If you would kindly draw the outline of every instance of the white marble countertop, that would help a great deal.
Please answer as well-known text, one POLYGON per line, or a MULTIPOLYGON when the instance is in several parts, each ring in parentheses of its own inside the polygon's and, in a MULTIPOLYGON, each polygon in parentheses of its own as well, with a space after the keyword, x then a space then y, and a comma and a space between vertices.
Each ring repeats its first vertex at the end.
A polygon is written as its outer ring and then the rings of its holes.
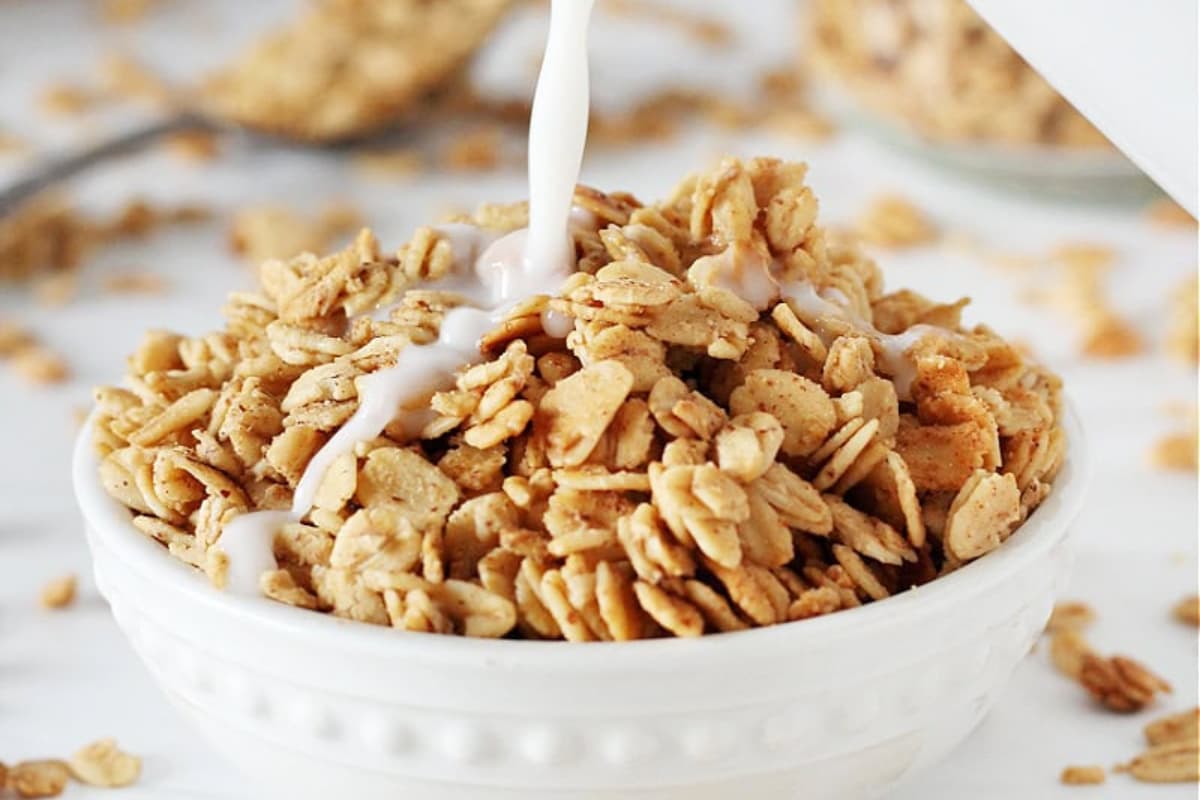
MULTIPOLYGON (((890 286, 908 285, 940 298, 975 297, 967 316, 1025 340, 1063 375, 1089 435, 1095 474, 1069 595, 1091 603, 1100 615, 1091 637, 1101 650, 1132 654, 1160 672, 1177 687, 1156 709, 1127 717, 1100 711, 1049 666, 1044 646, 1024 662, 996 708, 966 744, 941 766, 896 794, 899 799, 1016 797, 1195 798, 1196 787, 1143 785, 1117 774, 1100 787, 1061 787, 1057 775, 1067 763, 1113 765, 1141 750, 1140 725, 1160 712, 1196 704, 1197 635, 1170 618, 1170 606, 1196 589, 1197 487, 1196 474, 1159 472, 1148 468, 1144 451, 1174 424, 1163 406, 1195 401, 1196 372, 1162 356, 1167 292, 1197 265, 1195 233, 1152 227, 1136 209, 1061 204, 993 191, 917 164, 850 131, 821 144, 698 128, 670 143, 588 156, 583 179, 596 186, 630 189, 649 199, 669 190, 677 178, 723 152, 808 159, 824 221, 846 222, 879 190, 897 190, 925 207, 943 229, 1009 253, 1038 254, 1061 242, 1105 242, 1120 253, 1112 281, 1113 297, 1151 343, 1146 356, 1114 362, 1080 360, 1068 319, 1020 300, 1039 268, 1015 277, 951 246, 880 255, 890 286)), ((216 327, 223 294, 252 278, 228 251, 220 221, 105 250, 84 271, 84 295, 64 308, 37 308, 24 288, 0 287, 0 317, 16 318, 69 358, 75 377, 59 387, 31 388, 0 368, 0 760, 65 755, 92 739, 111 735, 145 758, 145 776, 121 798, 246 798, 258 795, 178 719, 125 644, 89 577, 89 561, 67 477, 74 409, 86 406, 91 386, 116 379, 144 328, 169 327, 191 334, 216 327), (153 271, 168 280, 170 292, 150 298, 92 292, 105 273, 131 267, 153 271), (69 570, 81 574, 79 602, 56 614, 38 609, 37 592, 45 581, 69 570)), ((517 169, 479 175, 432 175, 392 183, 363 176, 340 154, 243 145, 198 168, 155 151, 105 167, 80 181, 76 193, 88 207, 111 210, 136 193, 166 202, 201 201, 225 215, 240 206, 268 201, 313 210, 336 197, 359 206, 386 245, 397 245, 412 228, 447 208, 523 196, 523 176, 517 169)), ((87 75, 101 51, 125 44, 181 76, 213 62, 217 52, 249 34, 236 9, 265 18, 285 14, 288 4, 175 1, 140 30, 113 32, 94 23, 91 3, 9 0, 0 11, 0 128, 61 145, 80 135, 77 127, 32 112, 35 91, 51 78, 87 75)), ((760 66, 790 58, 786 2, 763 2, 736 21, 752 46, 713 58, 662 32, 651 34, 623 20, 599 25, 592 63, 602 104, 666 79, 746 86, 760 66)), ((536 19, 508 31, 483 59, 489 84, 509 91, 524 84, 540 35, 536 19)), ((72 786, 68 797, 107 797, 106 792, 72 786)), ((0 159, 0 178, 14 175, 20 164, 0 159)), ((709 3, 728 15, 750 4, 709 3)))

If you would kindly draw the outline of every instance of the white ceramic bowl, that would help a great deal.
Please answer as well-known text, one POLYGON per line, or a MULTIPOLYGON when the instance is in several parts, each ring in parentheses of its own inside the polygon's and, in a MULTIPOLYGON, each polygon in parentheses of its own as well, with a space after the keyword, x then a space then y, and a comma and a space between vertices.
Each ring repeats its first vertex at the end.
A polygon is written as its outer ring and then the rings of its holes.
POLYGON ((827 80, 815 88, 817 102, 835 116, 880 142, 924 162, 983 183, 1046 199, 1082 201, 1095 204, 1137 205, 1162 196, 1162 191, 1135 165, 1116 149, 1059 147, 1033 144, 1025 145, 988 142, 949 142, 925 137, 904 124, 876 112, 855 100, 851 94, 827 80))
POLYGON ((228 758, 278 797, 430 800, 627 799, 697 800, 876 797, 942 758, 979 722, 1042 630, 1068 567, 1068 530, 1081 506, 1086 481, 1082 434, 1072 415, 1067 422, 1071 453, 1048 500, 1000 549, 939 580, 880 602, 799 623, 695 639, 583 644, 478 640, 410 633, 345 621, 261 599, 227 596, 131 526, 128 512, 102 492, 86 428, 77 443, 73 476, 94 559, 96 581, 120 626, 162 688, 228 758))

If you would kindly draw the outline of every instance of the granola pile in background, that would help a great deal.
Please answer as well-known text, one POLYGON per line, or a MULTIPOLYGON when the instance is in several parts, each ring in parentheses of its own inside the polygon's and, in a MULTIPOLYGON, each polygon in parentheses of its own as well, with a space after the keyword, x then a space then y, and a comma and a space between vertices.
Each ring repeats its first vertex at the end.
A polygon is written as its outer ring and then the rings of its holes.
POLYGON ((1068 148, 1109 148, 1108 141, 975 14, 964 0, 813 0, 805 51, 815 69, 849 91, 863 105, 887 119, 899 121, 923 137, 943 142, 980 142, 1010 145, 1039 145, 1068 148))
MULTIPOLYGON (((428 422, 414 440, 396 423, 337 462, 324 475, 312 513, 274 539, 279 569, 262 575, 261 590, 275 600, 380 625, 466 635, 615 640, 736 630, 849 609, 929 581, 995 549, 1046 497, 1064 455, 1059 381, 986 327, 961 325, 962 301, 941 305, 907 290, 884 292, 880 271, 854 246, 832 240, 817 223, 817 202, 798 163, 730 160, 685 180, 667 201, 645 207, 629 194, 580 190, 574 200, 592 219, 573 233, 580 266, 558 297, 533 297, 482 340, 483 359, 429 399, 428 422), (743 270, 774 262, 781 281, 799 281, 836 299, 836 313, 776 300, 759 309, 721 285, 718 271, 727 258, 743 270), (546 310, 575 319, 565 340, 542 330, 546 310), (906 354, 897 359, 896 335, 906 331, 906 354)), ((229 564, 219 542, 224 524, 246 510, 286 508, 309 459, 358 407, 357 378, 393 364, 400 349, 430 342, 456 296, 418 283, 444 276, 455 261, 451 242, 437 228, 422 228, 394 255, 386 255, 367 231, 343 252, 262 264, 259 291, 231 295, 224 330, 195 338, 153 331, 129 360, 128 388, 98 389, 94 436, 104 488, 134 513, 133 525, 222 585, 229 564), (395 303, 386 319, 368 313, 395 303)), ((470 221, 499 234, 526 225, 526 207, 484 206, 470 221)))
POLYGON ((506 12, 511 0, 444 0, 435 3, 418 0, 316 0, 300 18, 254 45, 246 54, 207 80, 202 96, 223 116, 255 129, 300 140, 324 142, 359 138, 388 126, 454 77, 506 12))

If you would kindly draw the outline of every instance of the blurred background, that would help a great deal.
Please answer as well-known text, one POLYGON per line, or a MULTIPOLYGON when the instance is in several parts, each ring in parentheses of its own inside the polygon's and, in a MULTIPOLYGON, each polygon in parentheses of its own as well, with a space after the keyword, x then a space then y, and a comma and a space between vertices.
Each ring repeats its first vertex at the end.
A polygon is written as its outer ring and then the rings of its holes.
MULTIPOLYGON (((88 557, 70 492, 69 451, 94 385, 114 381, 145 330, 164 327, 193 334, 218 327, 225 294, 251 285, 261 260, 339 247, 366 224, 392 249, 417 227, 480 204, 524 198, 526 118, 546 32, 549 3, 480 0, 0 0, 0 461, 0 760, 65 753, 100 735, 114 735, 147 759, 146 780, 123 797, 241 797, 238 778, 213 764, 144 679, 89 581, 88 557), (140 132, 159 130, 138 152, 100 161, 74 178, 18 202, 2 200, 6 189, 56 159, 140 132), (79 575, 78 601, 70 614, 39 609, 39 587, 68 573, 79 575)), ((807 160, 824 224, 856 234, 880 261, 890 287, 911 287, 938 299, 975 298, 965 315, 1019 341, 1061 373, 1087 429, 1095 476, 1071 594, 1099 610, 1096 638, 1107 650, 1128 651, 1176 683, 1175 708, 1196 702, 1196 636, 1170 619, 1170 607, 1196 587, 1197 485, 1196 475, 1197 247, 1195 219, 1165 196, 960 0, 597 0, 591 43, 593 114, 582 182, 652 200, 723 154, 807 160)), ((952 763, 901 797, 1056 795, 1058 770, 1071 760, 1112 764, 1137 748, 1136 728, 1092 710, 1035 653, 996 712, 952 763)), ((1113 782, 1092 797, 1194 797, 1194 789, 1113 782)))

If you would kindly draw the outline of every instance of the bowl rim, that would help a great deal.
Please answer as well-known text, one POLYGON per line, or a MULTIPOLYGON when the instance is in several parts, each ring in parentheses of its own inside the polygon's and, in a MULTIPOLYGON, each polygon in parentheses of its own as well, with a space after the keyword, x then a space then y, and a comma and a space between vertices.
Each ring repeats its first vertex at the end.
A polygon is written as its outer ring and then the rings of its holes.
POLYGON ((985 139, 947 140, 926 134, 902 119, 894 119, 858 99, 855 92, 841 83, 825 81, 816 90, 816 101, 832 113, 865 132, 889 143, 949 165, 1019 176, 1050 176, 1058 178, 1089 180, 1135 179, 1144 177, 1144 173, 1116 147, 1054 145, 1047 143, 1020 143, 985 139))
POLYGON ((132 512, 103 491, 91 439, 92 415, 82 427, 74 445, 72 472, 74 491, 87 530, 89 549, 105 548, 126 566, 157 586, 243 623, 253 623, 272 632, 297 637, 322 637, 322 645, 360 654, 373 653, 390 658, 409 656, 446 663, 497 662, 544 671, 566 666, 591 672, 637 667, 673 665, 725 658, 746 648, 802 650, 807 646, 822 647, 847 638, 863 640, 891 627, 899 615, 937 614, 948 605, 955 605, 1019 572, 1021 565, 1042 556, 1063 539, 1082 508, 1090 478, 1090 464, 1082 427, 1071 403, 1063 397, 1062 423, 1070 445, 1049 496, 1005 542, 988 554, 926 584, 862 606, 801 621, 691 638, 672 637, 621 642, 570 643, 557 640, 484 639, 419 633, 362 623, 294 607, 262 596, 253 597, 216 590, 202 572, 169 555, 166 549, 131 525, 132 512))

